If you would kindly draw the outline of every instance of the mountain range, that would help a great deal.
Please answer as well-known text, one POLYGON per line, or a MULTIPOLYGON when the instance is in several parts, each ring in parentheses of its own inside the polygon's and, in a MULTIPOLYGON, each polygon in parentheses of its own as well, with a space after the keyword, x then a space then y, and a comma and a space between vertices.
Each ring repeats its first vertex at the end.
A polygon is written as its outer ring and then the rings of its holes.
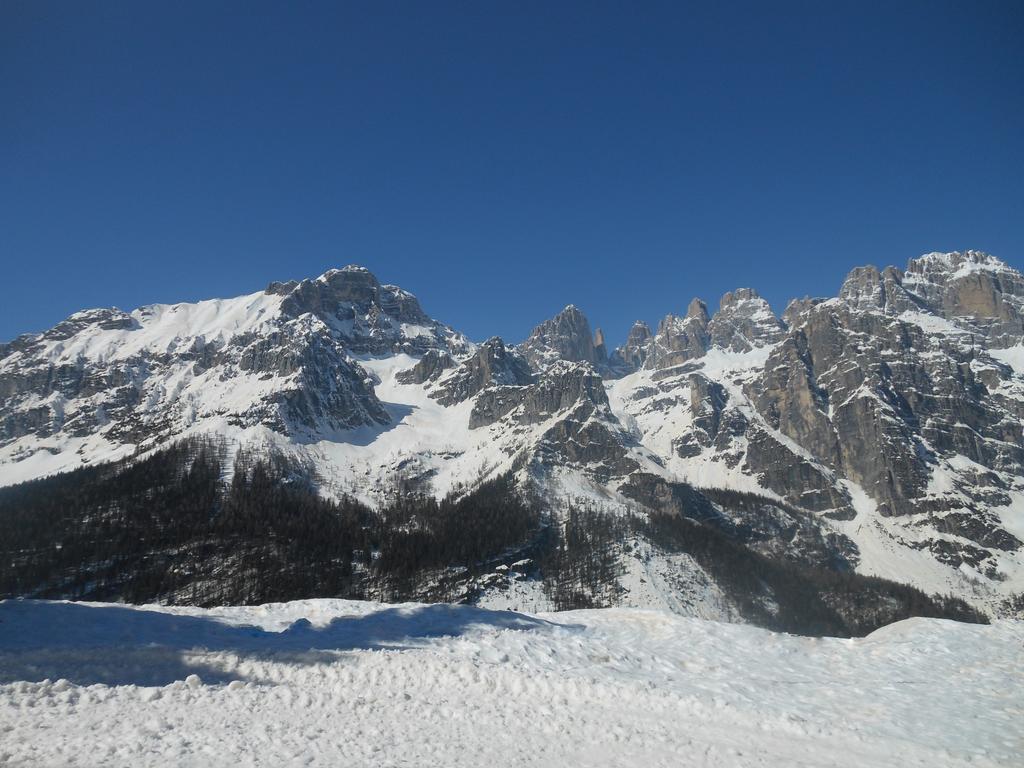
MULTIPOLYGON (((754 289, 740 288, 723 295, 714 311, 695 297, 682 314, 667 314, 655 330, 637 321, 623 345, 613 350, 572 304, 515 344, 497 337, 476 342, 424 312, 416 296, 355 265, 232 299, 77 312, 47 331, 0 344, 0 485, 10 486, 88 467, 137 462, 184 439, 214 434, 228 453, 280 451, 305 468, 318 496, 382 507, 408 494, 456 498, 499 478, 511 477, 552 510, 583 505, 633 517, 676 516, 711 524, 757 554, 888 579, 933 594, 953 595, 989 616, 1021 616, 1024 603, 1024 275, 987 253, 929 253, 898 267, 853 269, 835 297, 794 299, 779 318, 754 289)), ((715 595, 715 575, 693 559, 664 553, 628 533, 620 548, 613 602, 728 618, 728 596, 715 595)), ((491 579, 481 591, 491 605, 526 589, 521 582, 491 579)))

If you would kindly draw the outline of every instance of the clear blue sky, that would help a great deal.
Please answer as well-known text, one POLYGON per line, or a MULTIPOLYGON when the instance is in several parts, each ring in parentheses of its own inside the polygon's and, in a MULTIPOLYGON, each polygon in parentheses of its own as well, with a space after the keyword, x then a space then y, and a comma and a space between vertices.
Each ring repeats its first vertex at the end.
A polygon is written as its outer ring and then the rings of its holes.
POLYGON ((356 262, 418 294, 426 311, 480 339, 496 332, 514 341, 569 302, 577 304, 618 343, 635 318, 654 321, 698 295, 713 303, 727 289, 751 284, 780 309, 790 296, 832 294, 853 265, 898 263, 926 251, 980 248, 1024 267, 1024 3, 991 1, 738 3, 465 2, 264 3, 5 0, 0 6, 0 339, 48 327, 78 308, 190 300, 258 291, 271 280, 315 276, 330 267, 356 262))

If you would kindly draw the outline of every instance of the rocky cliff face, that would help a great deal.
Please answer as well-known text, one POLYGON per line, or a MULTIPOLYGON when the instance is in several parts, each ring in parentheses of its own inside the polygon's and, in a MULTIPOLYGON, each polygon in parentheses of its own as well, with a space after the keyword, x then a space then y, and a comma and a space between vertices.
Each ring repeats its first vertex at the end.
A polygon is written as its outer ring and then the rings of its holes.
POLYGON ((954 591, 977 589, 998 601, 1008 582, 1020 580, 1024 475, 1022 390, 1021 275, 990 256, 970 252, 928 255, 910 261, 907 269, 863 267, 852 270, 835 299, 793 301, 780 322, 752 291, 728 293, 712 319, 694 302, 684 321, 669 317, 663 324, 642 369, 611 386, 616 407, 639 426, 641 443, 665 457, 671 473, 698 485, 738 488, 773 496, 834 522, 835 529, 872 552, 865 566, 883 573, 898 570, 900 558, 916 559, 935 584, 954 591))
POLYGON ((685 317, 667 315, 659 325, 657 333, 649 342, 643 338, 643 329, 639 330, 635 338, 630 338, 620 354, 637 368, 663 369, 702 357, 712 348, 741 353, 773 344, 781 339, 786 327, 775 315, 766 301, 752 289, 741 288, 723 295, 717 312, 711 317, 706 304, 696 297, 689 305, 685 317))
MULTIPOLYGON (((271 284, 262 294, 188 304, 147 306, 129 314, 111 308, 79 312, 41 335, 22 337, 0 349, 0 440, 10 464, 67 451, 72 464, 98 456, 136 451, 197 428, 221 429, 261 427, 296 438, 389 423, 391 418, 374 393, 374 382, 356 358, 367 354, 461 354, 471 347, 460 335, 424 315, 414 296, 393 286, 383 286, 362 267, 345 267, 310 281, 271 284)), ((41 462, 41 466, 65 467, 66 463, 41 462)))
POLYGON ((642 367, 645 363, 653 335, 648 325, 642 321, 636 321, 629 331, 625 344, 612 354, 612 366, 627 372, 633 371, 642 367))
POLYGON ((570 305, 554 317, 538 325, 527 340, 520 345, 519 351, 534 368, 539 370, 556 361, 585 362, 597 366, 605 362, 601 353, 604 348, 602 335, 601 345, 596 345, 587 317, 576 306, 570 305))
POLYGON ((702 356, 707 352, 710 341, 708 330, 710 319, 706 305, 700 299, 694 299, 690 304, 684 317, 678 317, 669 313, 659 324, 657 331, 648 348, 643 367, 654 369, 670 367, 702 356))
POLYGON ((994 257, 975 251, 949 253, 932 253, 911 261, 901 277, 906 289, 921 300, 931 311, 944 317, 955 318, 961 324, 985 336, 990 347, 999 349, 1019 345, 1024 331, 1024 276, 994 257))
POLYGON ((265 292, 230 300, 77 313, 50 330, 0 345, 0 480, 9 483, 86 463, 142 453, 179 435, 213 431, 239 443, 270 441, 315 465, 324 493, 351 493, 375 502, 402 488, 444 494, 511 470, 553 498, 566 495, 620 508, 704 516, 759 552, 798 555, 806 564, 836 563, 966 597, 992 613, 1017 611, 1024 583, 1024 277, 993 257, 970 251, 913 258, 906 268, 853 269, 834 299, 795 299, 779 319, 752 288, 726 293, 712 316, 703 300, 693 299, 684 316, 667 315, 655 333, 639 321, 612 354, 580 310, 570 305, 516 346, 495 337, 477 345, 427 315, 413 295, 356 266, 331 271, 316 279, 270 285, 265 292))
POLYGON ((725 350, 742 353, 774 344, 781 339, 785 331, 783 323, 776 317, 769 304, 751 288, 741 288, 725 294, 721 299, 719 310, 707 324, 707 329, 710 345, 725 350))
POLYGON ((520 387, 532 384, 535 377, 529 365, 515 350, 509 349, 499 337, 493 337, 484 343, 452 373, 441 380, 430 395, 443 405, 453 405, 464 402, 486 389, 502 386, 520 387))
POLYGON ((1017 551, 1021 540, 996 523, 993 510, 1014 508, 1024 469, 1021 417, 1018 374, 1000 358, 1013 329, 1014 294, 1004 295, 994 287, 1005 283, 1012 292, 1019 282, 985 256, 951 254, 940 259, 932 255, 911 262, 907 270, 862 268, 853 271, 841 289, 839 299, 815 304, 795 316, 790 334, 769 356, 763 374, 748 387, 760 415, 834 473, 857 484, 876 504, 880 515, 913 518, 919 546, 927 548, 941 560, 955 566, 967 563, 998 579, 1001 573, 998 552, 1017 551), (984 285, 987 297, 969 305, 956 296, 964 285, 984 285), (936 272, 935 263, 944 264, 948 272, 936 272))

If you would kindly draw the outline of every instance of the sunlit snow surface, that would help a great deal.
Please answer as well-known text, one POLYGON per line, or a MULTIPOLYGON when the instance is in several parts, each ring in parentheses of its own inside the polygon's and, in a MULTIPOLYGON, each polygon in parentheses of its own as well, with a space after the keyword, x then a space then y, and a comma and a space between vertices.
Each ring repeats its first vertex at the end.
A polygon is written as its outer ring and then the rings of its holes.
POLYGON ((335 600, 312 600, 256 607, 206 609, 16 601, 0 602, 0 764, 48 766, 289 766, 521 766, 528 765, 745 766, 898 766, 1021 765, 1024 757, 1024 623, 1000 622, 988 627, 919 619, 900 622, 859 641, 800 638, 657 612, 622 609, 531 615, 461 606, 391 606, 335 600))

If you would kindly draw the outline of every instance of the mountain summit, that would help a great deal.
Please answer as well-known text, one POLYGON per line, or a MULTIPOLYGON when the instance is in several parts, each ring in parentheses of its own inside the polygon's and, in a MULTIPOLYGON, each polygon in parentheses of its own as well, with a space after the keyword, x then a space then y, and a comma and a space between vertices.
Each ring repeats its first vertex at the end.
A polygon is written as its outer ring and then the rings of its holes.
MULTIPOLYGON (((307 280, 273 283, 262 292, 227 300, 77 312, 50 330, 0 345, 0 481, 6 485, 88 465, 145 456, 186 436, 212 434, 234 446, 275 446, 311 466, 319 494, 381 503, 405 487, 431 495, 460 494, 509 473, 548 499, 587 499, 612 509, 701 519, 758 552, 905 581, 932 593, 956 593, 992 615, 1014 614, 1024 600, 1024 276, 990 255, 968 250, 912 258, 906 268, 856 267, 833 299, 795 299, 780 320, 752 288, 738 288, 722 297, 714 314, 700 298, 660 321, 656 333, 638 321, 623 346, 611 352, 580 310, 571 304, 515 345, 496 337, 477 344, 425 313, 414 295, 352 265, 307 280)), ((678 594, 648 570, 643 580, 678 594)))

